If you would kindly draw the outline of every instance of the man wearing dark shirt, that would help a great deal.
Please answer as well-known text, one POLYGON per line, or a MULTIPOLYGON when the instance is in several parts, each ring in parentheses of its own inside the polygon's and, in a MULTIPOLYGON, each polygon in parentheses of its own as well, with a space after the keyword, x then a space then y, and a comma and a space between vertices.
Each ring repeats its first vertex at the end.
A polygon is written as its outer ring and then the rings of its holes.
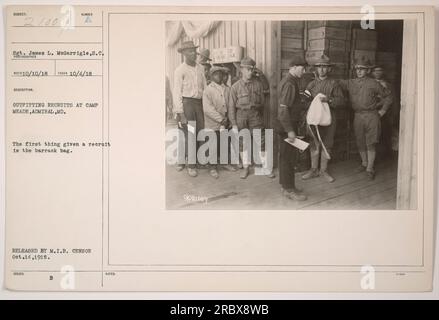
POLYGON ((302 110, 301 98, 299 92, 299 79, 304 75, 306 62, 303 55, 296 55, 291 61, 289 65, 289 72, 287 76, 280 81, 278 95, 279 99, 275 129, 278 134, 280 143, 279 158, 279 181, 281 185, 283 195, 292 200, 303 201, 308 198, 296 188, 295 181, 295 169, 297 158, 297 149, 284 141, 287 137, 290 142, 294 142, 298 128, 300 117, 302 110))

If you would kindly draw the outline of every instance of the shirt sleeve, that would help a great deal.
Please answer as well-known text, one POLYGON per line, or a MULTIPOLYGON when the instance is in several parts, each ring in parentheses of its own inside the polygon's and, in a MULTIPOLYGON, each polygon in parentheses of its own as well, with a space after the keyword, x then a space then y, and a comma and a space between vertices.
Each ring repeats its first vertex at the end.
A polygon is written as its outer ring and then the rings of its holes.
POLYGON ((308 90, 312 95, 312 91, 314 87, 315 81, 312 81, 308 83, 305 90, 308 90))
POLYGON ((295 97, 295 87, 285 82, 280 89, 279 102, 280 105, 283 105, 289 107, 291 106, 291 102, 293 102, 295 97))
POLYGON ((344 93, 340 84, 336 81, 334 82, 334 86, 331 93, 330 102, 330 107, 336 109, 334 108, 339 108, 344 106, 346 103, 346 99, 344 93))
POLYGON ((176 113, 183 113, 182 91, 183 81, 183 76, 179 68, 177 68, 174 73, 174 80, 173 97, 174 105, 173 112, 176 113))
POLYGON ((204 115, 218 123, 221 123, 223 120, 223 116, 219 113, 215 107, 214 100, 211 94, 212 94, 211 90, 208 89, 210 88, 206 88, 203 93, 203 99, 202 99, 204 115))
POLYGON ((232 88, 228 87, 225 87, 224 92, 224 97, 226 108, 227 114, 228 116, 230 104, 230 89, 232 88))
POLYGON ((349 79, 340 79, 339 78, 338 83, 342 89, 343 90, 348 91, 349 89, 349 79))
POLYGON ((258 90, 257 88, 259 94, 261 98, 261 107, 263 108, 265 105, 265 100, 264 87, 261 80, 260 82, 259 80, 258 85, 259 83, 258 88, 258 90))
POLYGON ((378 94, 381 99, 380 104, 382 104, 382 106, 381 111, 382 109, 385 113, 388 110, 393 102, 393 97, 392 92, 388 89, 384 88, 382 85, 377 82, 375 84, 377 94, 378 94))
POLYGON ((205 90, 207 87, 207 81, 204 71, 202 71, 202 75, 203 83, 202 82, 203 88, 201 89, 205 90))
POLYGON ((236 87, 234 86, 232 86, 229 91, 229 96, 227 100, 228 102, 227 106, 228 110, 228 117, 233 127, 237 125, 236 118, 236 103, 238 98, 237 96, 236 87))
POLYGON ((279 103, 278 112, 277 116, 279 121, 286 132, 294 131, 292 126, 290 117, 289 108, 291 103, 294 99, 295 95, 295 90, 294 86, 284 83, 280 89, 279 103))

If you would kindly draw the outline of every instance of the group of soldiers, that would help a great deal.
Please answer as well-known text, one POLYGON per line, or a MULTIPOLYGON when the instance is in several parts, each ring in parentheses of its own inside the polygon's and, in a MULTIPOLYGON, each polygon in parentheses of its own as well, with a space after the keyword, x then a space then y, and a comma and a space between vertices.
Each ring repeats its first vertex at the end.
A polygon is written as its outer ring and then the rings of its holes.
MULTIPOLYGON (((383 80, 381 67, 372 65, 366 58, 355 62, 356 78, 347 80, 335 79, 330 76, 333 64, 325 54, 314 62, 315 78, 304 87, 303 78, 308 64, 303 55, 296 54, 290 61, 288 74, 282 79, 278 87, 277 116, 274 123, 274 130, 278 135, 280 143, 279 156, 279 180, 283 195, 291 200, 302 201, 307 199, 306 194, 295 185, 295 169, 298 149, 290 145, 303 134, 310 144, 311 169, 302 176, 303 181, 321 176, 330 183, 336 180, 328 171, 328 163, 333 145, 336 128, 336 109, 346 105, 348 99, 355 114, 353 124, 357 146, 362 161, 356 171, 365 173, 370 180, 375 178, 375 169, 376 147, 381 135, 381 118, 386 114, 393 102, 393 95, 387 83, 383 80), (329 104, 332 122, 328 126, 318 126, 320 140, 310 126, 303 125, 304 115, 311 102, 317 95, 320 102, 329 104), (375 78, 368 76, 372 72, 375 78), (325 152, 322 151, 323 143, 325 152)), ((230 80, 230 71, 226 67, 211 65, 209 51, 205 49, 197 52, 198 47, 191 41, 185 41, 178 50, 184 57, 184 62, 175 69, 173 95, 174 113, 183 130, 189 121, 196 121, 196 131, 203 129, 215 130, 218 138, 220 130, 229 129, 236 130, 249 129, 251 133, 255 129, 264 129, 263 117, 267 90, 259 77, 255 76, 257 70, 255 61, 248 57, 244 58, 239 65, 239 79, 230 80)), ((241 170, 240 178, 247 178, 252 160, 247 158, 240 145, 240 161, 237 167, 230 164, 224 165, 225 169, 232 171, 241 170)), ((177 164, 177 170, 182 171, 186 165, 189 176, 194 177, 198 175, 196 164, 177 164)), ((209 167, 209 175, 218 179, 218 165, 214 164, 209 167)), ((263 162, 265 158, 264 139, 261 139, 259 155, 263 162)), ((276 177, 271 169, 264 173, 270 178, 276 177)))

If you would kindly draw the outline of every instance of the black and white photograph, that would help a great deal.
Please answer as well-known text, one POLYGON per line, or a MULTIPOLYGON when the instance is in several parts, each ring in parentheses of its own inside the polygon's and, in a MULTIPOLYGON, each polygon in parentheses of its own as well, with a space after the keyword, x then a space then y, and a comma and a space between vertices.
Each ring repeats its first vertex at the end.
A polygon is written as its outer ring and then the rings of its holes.
POLYGON ((416 209, 417 185, 415 118, 416 88, 413 80, 416 74, 416 24, 401 20, 319 20, 297 21, 240 20, 236 21, 166 21, 166 128, 167 132, 166 209, 292 210, 375 210, 416 209))
MULTIPOLYGON (((253 294, 320 293, 323 298, 328 293, 427 293, 437 286, 435 244, 437 217, 437 114, 435 46, 437 9, 431 6, 333 5, 250 5, 133 6, 122 4, 112 6, 68 5, 13 5, 5 7, 5 193, 4 287, 12 292, 111 292, 122 295, 131 292, 169 293, 214 294, 253 294)), ((180 304, 168 304, 167 314, 175 318, 213 315, 214 307, 196 310, 180 304)), ((228 304, 226 311, 242 308, 239 304, 228 304)))

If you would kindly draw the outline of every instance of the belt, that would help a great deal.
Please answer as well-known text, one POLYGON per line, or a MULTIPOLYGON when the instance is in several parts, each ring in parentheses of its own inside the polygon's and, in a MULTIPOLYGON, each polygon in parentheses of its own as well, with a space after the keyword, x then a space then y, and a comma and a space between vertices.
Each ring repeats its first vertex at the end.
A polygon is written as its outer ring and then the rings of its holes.
POLYGON ((372 109, 374 110, 358 110, 354 112, 356 113, 360 113, 358 114, 365 113, 375 113, 379 111, 376 109, 372 109))
POLYGON ((252 106, 248 107, 236 106, 237 109, 244 110, 257 110, 262 108, 264 106, 260 105, 258 106, 252 106))
POLYGON ((183 96, 182 98, 185 99, 195 100, 199 101, 203 100, 200 98, 186 97, 183 96))

